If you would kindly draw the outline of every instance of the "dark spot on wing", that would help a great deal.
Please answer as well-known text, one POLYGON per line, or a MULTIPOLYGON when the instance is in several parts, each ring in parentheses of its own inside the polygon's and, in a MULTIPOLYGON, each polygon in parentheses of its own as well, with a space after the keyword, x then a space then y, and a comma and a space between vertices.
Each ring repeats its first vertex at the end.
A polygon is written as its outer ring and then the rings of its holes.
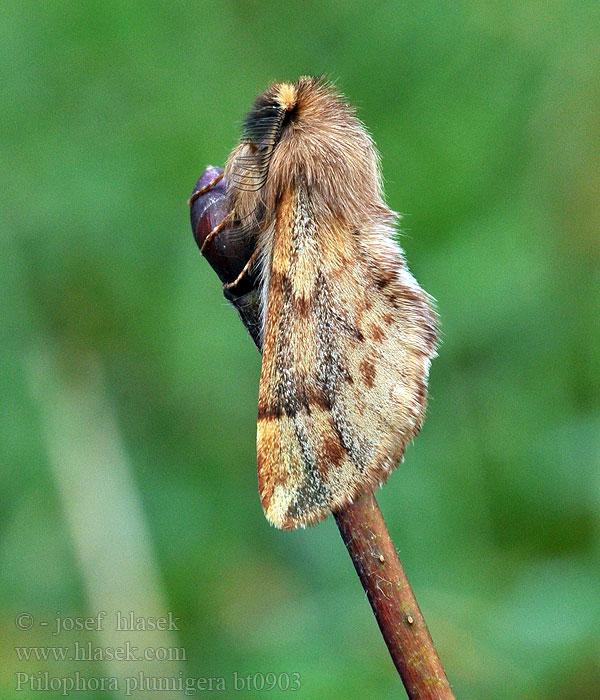
POLYGON ((373 388, 376 374, 376 370, 375 365, 371 359, 365 358, 359 363, 359 368, 360 372, 365 384, 369 388, 373 388))

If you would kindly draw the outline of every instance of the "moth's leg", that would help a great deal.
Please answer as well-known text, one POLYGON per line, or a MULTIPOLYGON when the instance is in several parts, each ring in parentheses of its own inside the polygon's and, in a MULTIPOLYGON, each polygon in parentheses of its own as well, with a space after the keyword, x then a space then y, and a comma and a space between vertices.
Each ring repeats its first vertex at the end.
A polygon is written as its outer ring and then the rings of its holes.
POLYGON ((258 246, 257 246, 249 259, 237 277, 234 281, 223 285, 223 290, 229 290, 235 288, 244 277, 249 271, 255 262, 258 255, 259 250, 258 246))
POLYGON ((215 177, 205 185, 198 190, 196 190, 188 200, 188 206, 191 206, 195 200, 210 190, 219 182, 223 179, 224 172, 222 171, 215 177))
MULTIPOLYGON (((231 212, 224 217, 218 225, 214 227, 206 237, 202 244, 200 250, 203 255, 205 250, 205 249, 212 239, 231 223, 233 216, 231 212)), ((203 188, 197 192, 201 192, 206 188, 203 188)))

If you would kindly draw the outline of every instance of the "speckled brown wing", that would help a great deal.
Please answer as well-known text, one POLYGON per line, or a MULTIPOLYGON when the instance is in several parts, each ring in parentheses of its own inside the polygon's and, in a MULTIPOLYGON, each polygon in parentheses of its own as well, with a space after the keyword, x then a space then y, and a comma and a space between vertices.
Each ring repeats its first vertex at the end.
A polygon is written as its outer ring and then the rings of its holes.
POLYGON ((406 268, 400 248, 391 240, 391 223, 366 221, 364 229, 352 230, 334 217, 317 225, 308 191, 298 185, 282 196, 271 236, 263 241, 265 292, 265 317, 263 359, 259 393, 257 446, 259 490, 265 514, 272 523, 284 529, 313 524, 355 499, 362 490, 376 488, 390 473, 421 426, 425 407, 427 374, 434 351, 436 319, 429 299, 406 268))

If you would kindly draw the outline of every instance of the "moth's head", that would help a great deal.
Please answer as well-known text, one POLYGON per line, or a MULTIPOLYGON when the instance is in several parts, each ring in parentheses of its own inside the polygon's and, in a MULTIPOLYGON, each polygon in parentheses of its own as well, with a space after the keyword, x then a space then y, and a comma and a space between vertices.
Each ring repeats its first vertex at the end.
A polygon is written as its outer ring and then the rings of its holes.
POLYGON ((242 140, 229 157, 226 169, 232 207, 240 217, 248 216, 260 209, 263 217, 273 216, 283 193, 291 188, 304 187, 311 202, 315 215, 322 218, 335 217, 357 224, 369 217, 390 214, 382 199, 377 153, 372 140, 350 106, 331 84, 320 78, 302 77, 295 83, 275 83, 256 99, 252 109, 245 117, 242 140))

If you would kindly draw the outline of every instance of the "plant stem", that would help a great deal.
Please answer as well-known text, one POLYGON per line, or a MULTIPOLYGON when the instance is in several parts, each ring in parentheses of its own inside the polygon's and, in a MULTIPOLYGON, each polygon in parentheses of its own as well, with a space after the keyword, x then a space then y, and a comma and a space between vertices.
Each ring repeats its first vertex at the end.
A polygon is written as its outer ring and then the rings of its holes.
POLYGON ((373 493, 366 493, 352 505, 334 516, 340 532, 368 598, 393 661, 411 700, 455 700, 422 614, 400 561, 373 493))
MULTIPOLYGON (((401 564, 373 493, 366 493, 345 510, 333 514, 340 532, 368 598, 393 661, 405 687, 410 700, 455 700, 421 612, 401 564)), ((213 188, 192 200, 191 209, 192 230, 197 243, 206 258, 224 284, 235 280, 253 253, 253 241, 231 234, 231 229, 226 228, 206 241, 212 231, 226 215, 225 182, 222 178, 213 188)), ((250 273, 236 292, 225 291, 225 297, 237 308, 241 319, 260 351, 260 296, 255 278, 250 273)), ((208 167, 195 186, 196 191, 210 183, 220 173, 220 169, 208 167)))

